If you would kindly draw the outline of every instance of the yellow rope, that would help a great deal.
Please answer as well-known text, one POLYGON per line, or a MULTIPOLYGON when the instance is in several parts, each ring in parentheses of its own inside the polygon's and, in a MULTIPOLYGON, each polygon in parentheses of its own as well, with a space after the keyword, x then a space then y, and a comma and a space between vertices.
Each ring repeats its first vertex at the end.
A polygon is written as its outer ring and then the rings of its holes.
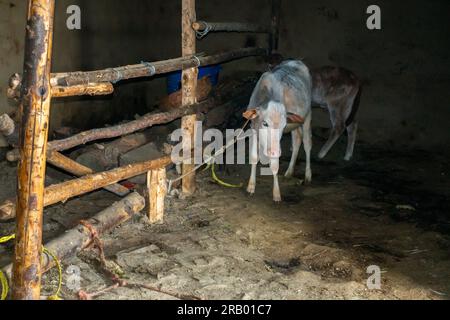
POLYGON ((212 176, 213 180, 219 184, 219 185, 230 188, 240 188, 244 185, 242 183, 238 185, 235 185, 227 183, 223 181, 218 178, 215 172, 215 164, 213 160, 211 167, 212 176))
MULTIPOLYGON (((52 258, 55 262, 56 266, 58 270, 58 286, 55 294, 49 297, 48 300, 63 300, 59 296, 61 290, 63 278, 62 280, 62 268, 60 263, 56 255, 44 247, 43 248, 43 252, 52 258)), ((6 300, 9 290, 9 286, 7 278, 5 274, 0 270, 0 280, 2 291, 1 290, 0 300, 6 300)), ((2 237, 0 239, 0 244, 8 242, 16 238, 14 234, 13 235, 2 237)))
POLYGON ((59 296, 61 290, 63 278, 62 280, 62 268, 60 263, 58 259, 55 254, 44 247, 43 248, 43 252, 51 257, 54 261, 58 271, 58 286, 56 291, 55 294, 49 297, 48 296, 48 300, 62 300, 59 296))
POLYGON ((2 271, 0 269, 0 279, 2 291, 1 292, 0 301, 6 300, 8 293, 9 290, 8 281, 6 277, 2 271))
MULTIPOLYGON (((2 289, 0 297, 0 301, 6 300, 9 290, 9 286, 8 281, 6 275, 2 272, 4 271, 0 270, 0 277, 1 287, 2 289)), ((2 237, 0 239, 0 244, 2 244, 10 241, 11 240, 15 239, 15 235, 13 233, 13 235, 2 237)))

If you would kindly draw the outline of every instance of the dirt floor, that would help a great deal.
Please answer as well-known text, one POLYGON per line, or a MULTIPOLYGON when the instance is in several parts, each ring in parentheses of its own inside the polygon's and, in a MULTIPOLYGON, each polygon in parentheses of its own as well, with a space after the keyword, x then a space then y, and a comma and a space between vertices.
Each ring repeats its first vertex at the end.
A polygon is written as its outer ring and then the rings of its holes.
MULTIPOLYGON (((445 154, 432 154, 419 150, 404 152, 360 144, 356 146, 354 159, 348 163, 343 161, 345 139, 340 140, 325 161, 313 161, 313 185, 302 186, 304 162, 297 164, 296 178, 280 180, 284 201, 277 206, 271 199, 271 177, 258 177, 256 195, 250 199, 243 188, 232 189, 213 184, 208 172, 199 173, 198 191, 193 198, 184 199, 174 196, 168 198, 165 224, 156 226, 147 225, 145 216, 140 215, 102 238, 107 258, 115 263, 116 271, 127 281, 149 285, 174 293, 194 296, 204 299, 448 299, 450 294, 450 164, 445 154), (382 269, 381 290, 368 290, 366 268, 375 264, 382 269)), ((75 225, 78 220, 91 216, 119 199, 109 193, 101 191, 46 209, 44 233, 47 241, 75 225)), ((65 270, 72 265, 80 268, 81 290, 91 293, 113 284, 95 261, 96 250, 92 250, 63 262, 65 270)), ((95 299, 172 299, 176 297, 146 289, 121 287, 100 295, 95 299)), ((6 163, 0 163, 0 175, 2 179, 1 199, 14 193, 15 168, 6 163)), ((228 166, 225 171, 217 173, 228 183, 246 183, 249 173, 249 166, 228 166)), ((74 280, 66 271, 62 297, 75 300, 78 295, 67 287, 74 280)), ((53 270, 44 277, 45 289, 49 294, 56 284, 57 273, 53 270)), ((0 265, 6 264, 10 258, 12 245, 0 246, 0 265)), ((14 224, 0 224, 0 235, 13 232, 14 224)), ((323 138, 316 136, 314 155, 324 142, 323 138)), ((287 156, 282 163, 284 170, 288 164, 287 156)), ((57 176, 56 171, 50 170, 52 178, 57 176)))

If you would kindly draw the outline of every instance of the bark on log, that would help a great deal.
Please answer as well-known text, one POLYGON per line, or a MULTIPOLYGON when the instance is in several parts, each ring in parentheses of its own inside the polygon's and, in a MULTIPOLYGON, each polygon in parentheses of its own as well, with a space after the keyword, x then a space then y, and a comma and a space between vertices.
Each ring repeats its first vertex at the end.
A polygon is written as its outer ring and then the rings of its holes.
MULTIPOLYGON (((267 55, 267 49, 259 48, 242 48, 234 50, 227 51, 208 56, 193 53, 186 57, 177 58, 173 59, 155 62, 147 62, 138 64, 85 72, 79 71, 80 72, 58 73, 52 74, 51 81, 51 86, 70 86, 84 84, 104 82, 109 82, 114 83, 118 81, 135 78, 150 77, 159 74, 163 74, 175 71, 183 70, 191 68, 216 64, 230 61, 246 57, 255 56, 263 56, 267 55)), ((192 30, 191 25, 188 26, 192 30)))
MULTIPOLYGON (((162 158, 138 163, 118 168, 105 172, 88 175, 80 178, 53 185, 45 189, 44 198, 44 207, 54 204, 65 201, 71 198, 97 190, 109 185, 143 174, 151 170, 157 169, 165 167, 171 163, 171 157, 167 156, 162 158)), ((14 218, 16 214, 16 208, 14 199, 9 199, 0 205, 0 222, 14 218)))
MULTIPOLYGON (((96 173, 91 169, 82 165, 58 152, 54 151, 49 154, 47 161, 51 164, 61 169, 78 177, 80 177, 91 174, 96 173)), ((122 197, 130 193, 129 189, 119 184, 112 184, 112 185, 104 187, 104 189, 122 197)))
POLYGON ((108 95, 114 93, 114 88, 112 84, 108 82, 101 83, 92 83, 84 85, 78 85, 65 87, 63 86, 54 86, 51 88, 52 92, 52 98, 59 97, 63 97, 82 96, 86 95, 91 96, 108 95))
POLYGON ((198 104, 196 104, 186 108, 176 109, 168 112, 152 114, 148 114, 136 120, 120 125, 110 127, 86 131, 66 139, 50 142, 48 148, 53 151, 61 151, 70 149, 79 145, 82 145, 92 141, 117 137, 125 135, 159 124, 163 124, 171 122, 183 116, 193 114, 206 112, 215 107, 215 103, 214 99, 210 99, 198 104))
MULTIPOLYGON (((184 108, 175 109, 169 112, 157 113, 152 113, 145 115, 137 120, 132 121, 124 124, 105 128, 95 129, 83 132, 66 139, 52 141, 48 143, 48 151, 64 151, 96 140, 109 139, 129 134, 156 125, 168 123, 187 115, 201 113, 205 113, 212 109, 216 106, 215 99, 211 98, 209 99, 194 105, 184 108)), ((20 158, 17 148, 7 153, 7 160, 11 162, 18 161, 20 158)))
POLYGON ((149 171, 147 175, 147 186, 149 194, 149 202, 148 206, 149 210, 149 220, 151 224, 163 223, 164 217, 165 199, 167 191, 166 172, 166 168, 161 168, 161 169, 149 171))
POLYGON ((54 11, 55 7, 55 0, 29 0, 24 56, 24 77, 20 110, 21 117, 20 138, 19 147, 21 158, 18 168, 16 245, 15 244, 12 290, 12 297, 16 300, 36 300, 40 299, 41 279, 42 223, 43 222, 44 186, 46 163, 46 153, 49 123, 51 94, 50 83, 54 11))
MULTIPOLYGON (((92 226, 94 231, 100 236, 130 219, 134 215, 141 211, 145 206, 145 199, 135 192, 123 199, 102 211, 87 221, 88 224, 92 226)), ((49 242, 45 247, 57 257, 60 261, 65 259, 78 253, 90 245, 92 238, 91 230, 81 224, 76 227, 66 232, 60 237, 49 242)), ((44 273, 54 266, 54 260, 44 253, 42 261, 42 273, 44 273)), ((10 280, 12 267, 11 264, 2 269, 10 280)))
MULTIPOLYGON (((191 26, 196 20, 196 15, 195 0, 182 0, 182 55, 187 57, 196 53, 196 37, 195 32, 191 26)), ((185 106, 197 103, 196 99, 198 72, 198 68, 194 67, 194 68, 182 70, 182 105, 185 106)), ((182 118, 182 122, 181 126, 183 131, 183 150, 189 150, 193 149, 195 137, 195 130, 197 118, 196 115, 190 115, 182 118)), ((195 191, 196 187, 195 180, 195 173, 193 170, 195 166, 193 159, 189 161, 184 161, 183 164, 182 170, 184 178, 182 180, 182 190, 185 195, 192 195, 195 191)), ((193 158, 191 153, 191 158, 193 158)))

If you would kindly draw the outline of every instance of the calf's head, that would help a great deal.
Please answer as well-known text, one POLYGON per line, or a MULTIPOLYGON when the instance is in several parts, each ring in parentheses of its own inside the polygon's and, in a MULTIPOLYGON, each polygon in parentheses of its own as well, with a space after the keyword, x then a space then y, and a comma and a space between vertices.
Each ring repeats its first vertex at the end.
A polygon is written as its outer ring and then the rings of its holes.
POLYGON ((244 118, 252 121, 252 127, 256 130, 258 135, 259 145, 262 150, 263 155, 270 159, 278 159, 281 155, 282 152, 280 143, 284 130, 286 127, 287 123, 299 122, 302 117, 286 112, 285 106, 281 103, 273 101, 269 101, 267 104, 254 108, 250 108, 243 114, 244 118))

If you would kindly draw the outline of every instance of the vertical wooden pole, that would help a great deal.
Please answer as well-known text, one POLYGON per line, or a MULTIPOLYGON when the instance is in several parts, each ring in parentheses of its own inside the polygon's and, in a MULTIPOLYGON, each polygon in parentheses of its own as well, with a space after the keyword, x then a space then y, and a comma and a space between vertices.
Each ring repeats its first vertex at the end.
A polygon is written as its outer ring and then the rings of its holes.
MULTIPOLYGON (((182 56, 190 56, 196 54, 196 39, 195 32, 192 27, 192 24, 196 21, 195 0, 182 0, 182 56)), ((182 105, 185 106, 196 103, 196 92, 197 86, 198 68, 193 68, 182 71, 182 105)), ((182 118, 182 128, 186 134, 190 136, 190 139, 182 139, 190 145, 185 145, 184 150, 192 150, 195 136, 195 123, 197 119, 196 115, 191 115, 182 118)), ((196 187, 195 180, 195 171, 185 177, 182 182, 182 190, 185 195, 192 195, 195 191, 196 187)), ((183 175, 189 173, 195 167, 193 156, 190 163, 183 163, 183 175)))
POLYGON ((20 132, 20 160, 18 170, 17 205, 17 221, 12 283, 12 298, 18 300, 40 300, 42 233, 42 227, 44 188, 46 161, 46 147, 48 134, 50 103, 51 98, 50 81, 53 26, 55 0, 29 0, 26 32, 23 85, 20 110, 22 120, 20 132))
POLYGON ((164 168, 155 170, 149 171, 147 177, 147 184, 149 192, 149 219, 151 224, 163 223, 164 215, 164 204, 167 191, 166 180, 166 169, 164 168))
POLYGON ((279 36, 280 20, 281 4, 281 0, 272 0, 271 11, 271 31, 269 39, 269 53, 271 54, 277 52, 279 47, 279 36))

